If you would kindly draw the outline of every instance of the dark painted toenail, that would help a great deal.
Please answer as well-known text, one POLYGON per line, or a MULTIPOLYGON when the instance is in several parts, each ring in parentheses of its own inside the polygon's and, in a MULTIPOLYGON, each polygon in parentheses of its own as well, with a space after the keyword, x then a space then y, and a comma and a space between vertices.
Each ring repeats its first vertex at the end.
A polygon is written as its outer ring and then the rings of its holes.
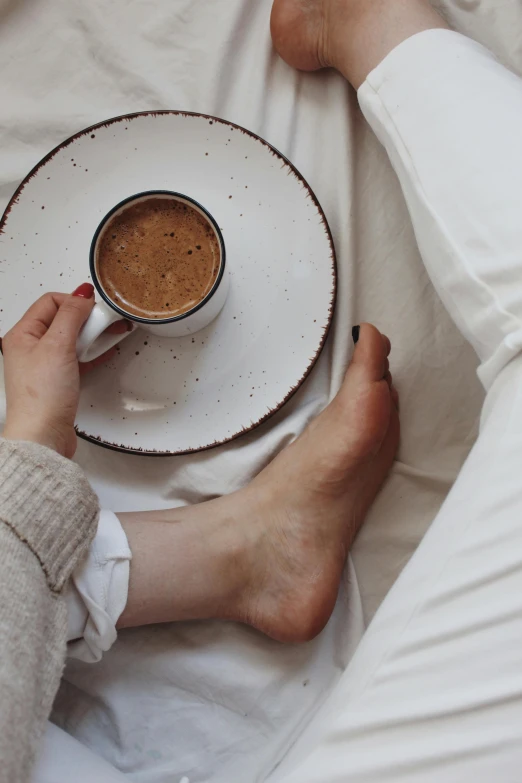
POLYGON ((360 327, 361 326, 357 325, 352 328, 352 336, 354 344, 358 343, 360 332, 360 327))

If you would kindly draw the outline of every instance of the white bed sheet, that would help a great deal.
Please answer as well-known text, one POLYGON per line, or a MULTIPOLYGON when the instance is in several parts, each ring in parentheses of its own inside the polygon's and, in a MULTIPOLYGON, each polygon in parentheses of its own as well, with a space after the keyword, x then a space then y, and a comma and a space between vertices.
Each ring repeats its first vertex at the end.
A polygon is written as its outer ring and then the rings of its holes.
MULTIPOLYGON (((336 73, 296 74, 272 53, 268 29, 270 0, 0 0, 0 208, 4 207, 22 177, 50 148, 77 130, 108 117, 138 110, 172 108, 215 114, 248 127, 274 144, 304 173, 322 203, 333 232, 339 260, 339 294, 334 327, 323 354, 309 380, 284 409, 259 429, 226 447, 187 457, 161 460, 122 455, 80 442, 77 459, 85 468, 105 507, 116 510, 160 508, 208 499, 243 485, 329 401, 337 389, 351 351, 350 328, 362 320, 373 321, 393 339, 392 370, 401 395, 403 434, 398 460, 356 543, 332 620, 319 638, 307 645, 283 647, 247 628, 228 623, 184 623, 123 632, 113 649, 95 667, 71 661, 55 706, 54 721, 139 783, 169 783, 180 780, 247 783, 265 779, 283 758, 336 683, 365 627, 436 513, 474 439, 482 392, 475 375, 476 359, 448 319, 424 272, 399 186, 384 153, 361 118, 354 94, 336 73)), ((508 65, 522 72, 522 7, 519 0, 447 0, 441 5, 454 26, 493 48, 508 65)))

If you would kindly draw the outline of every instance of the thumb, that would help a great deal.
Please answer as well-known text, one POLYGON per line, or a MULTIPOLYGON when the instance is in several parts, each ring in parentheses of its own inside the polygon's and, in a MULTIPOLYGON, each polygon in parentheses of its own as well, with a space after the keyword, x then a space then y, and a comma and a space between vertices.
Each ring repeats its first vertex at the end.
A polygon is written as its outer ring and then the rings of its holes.
POLYGON ((88 318, 94 306, 94 287, 89 283, 84 283, 75 290, 72 295, 66 297, 57 312, 52 323, 49 328, 46 337, 65 349, 75 349, 78 336, 82 327, 88 318))

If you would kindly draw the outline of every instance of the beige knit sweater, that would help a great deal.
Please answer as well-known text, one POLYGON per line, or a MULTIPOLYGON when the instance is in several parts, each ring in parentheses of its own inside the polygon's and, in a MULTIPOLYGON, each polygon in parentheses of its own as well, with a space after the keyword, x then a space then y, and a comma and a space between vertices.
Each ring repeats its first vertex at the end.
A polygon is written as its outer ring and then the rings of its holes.
POLYGON ((34 444, 8 441, 0 439, 0 783, 24 783, 30 779, 31 770, 59 683, 65 660, 67 619, 63 590, 72 572, 85 553, 95 533, 99 510, 97 498, 79 467, 48 449, 34 444))

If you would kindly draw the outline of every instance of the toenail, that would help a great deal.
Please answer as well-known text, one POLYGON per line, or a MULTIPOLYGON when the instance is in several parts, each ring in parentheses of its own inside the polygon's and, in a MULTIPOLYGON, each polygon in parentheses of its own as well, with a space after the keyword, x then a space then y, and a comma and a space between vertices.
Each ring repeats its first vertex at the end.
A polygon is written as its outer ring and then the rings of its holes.
POLYGON ((354 344, 358 343, 360 331, 360 327, 361 326, 357 325, 352 328, 352 336, 354 344))

